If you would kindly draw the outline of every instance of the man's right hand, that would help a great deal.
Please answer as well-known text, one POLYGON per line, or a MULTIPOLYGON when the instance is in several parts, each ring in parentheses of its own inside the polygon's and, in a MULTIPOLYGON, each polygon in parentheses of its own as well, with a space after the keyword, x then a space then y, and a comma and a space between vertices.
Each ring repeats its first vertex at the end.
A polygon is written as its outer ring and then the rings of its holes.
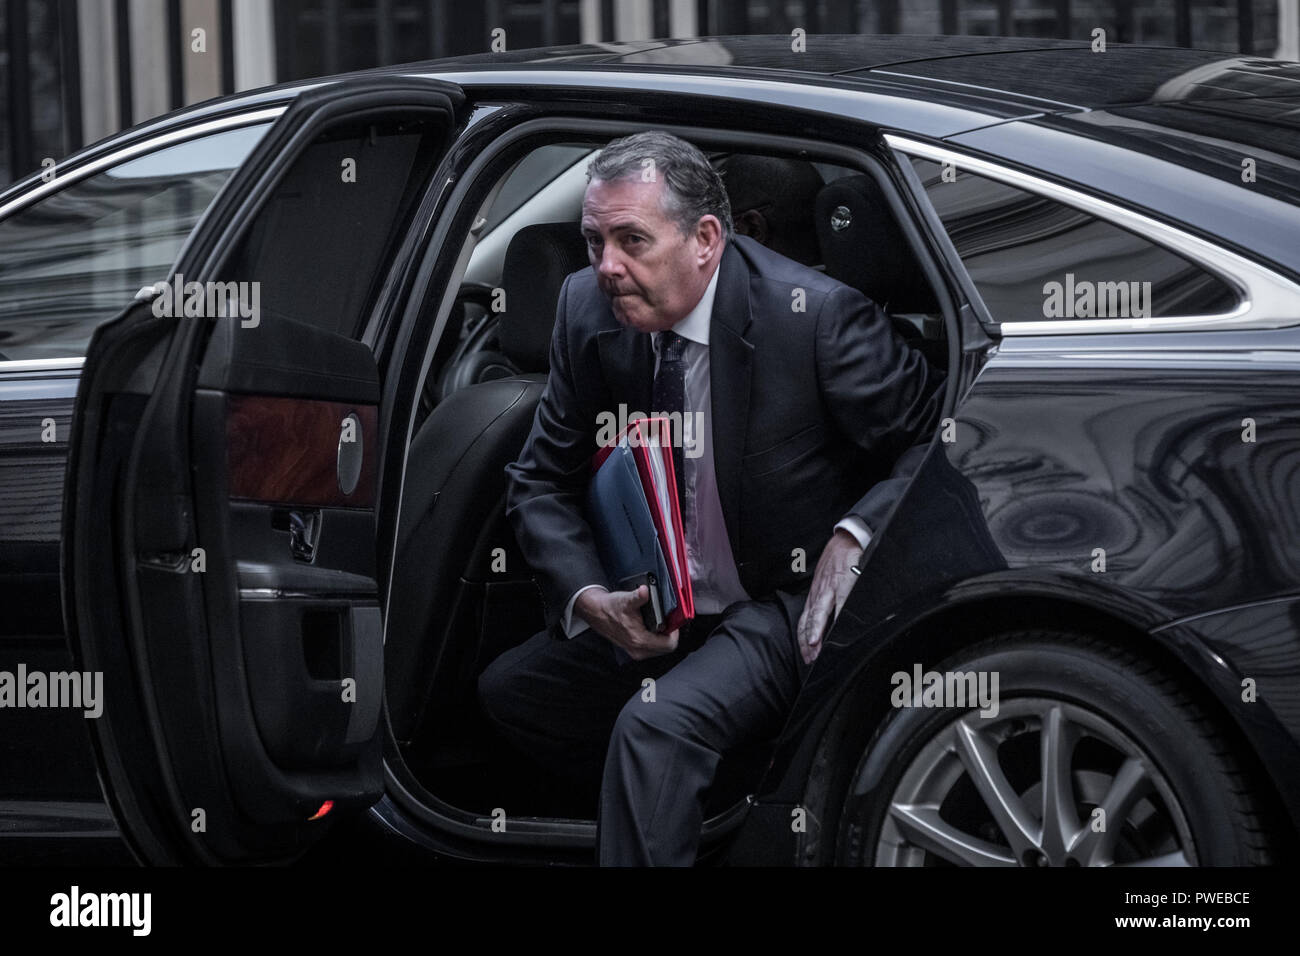
POLYGON ((645 628, 640 609, 649 599, 648 586, 642 585, 632 591, 610 591, 596 587, 583 591, 575 601, 574 611, 582 617, 592 629, 623 649, 632 659, 637 661, 670 653, 677 649, 679 634, 678 629, 666 634, 651 632, 645 628))

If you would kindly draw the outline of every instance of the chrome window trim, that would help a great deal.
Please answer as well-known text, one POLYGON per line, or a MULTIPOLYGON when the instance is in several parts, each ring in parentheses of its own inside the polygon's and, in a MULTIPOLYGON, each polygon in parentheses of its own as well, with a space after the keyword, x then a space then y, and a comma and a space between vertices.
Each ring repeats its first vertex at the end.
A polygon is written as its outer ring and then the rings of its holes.
POLYGON ((288 107, 284 105, 266 108, 246 113, 234 114, 166 132, 121 148, 62 174, 55 167, 56 175, 51 181, 36 187, 0 206, 0 221, 26 206, 36 202, 55 192, 120 163, 175 144, 224 130, 276 120, 288 107))
POLYGON ((45 359, 34 359, 6 360, 0 361, 0 373, 38 372, 69 370, 80 370, 84 364, 84 356, 78 357, 61 357, 45 359))
POLYGON ((893 134, 884 134, 887 145, 901 153, 938 162, 952 162, 958 167, 1077 208, 1102 220, 1135 233, 1190 260, 1237 289, 1241 299, 1233 311, 1215 315, 1144 318, 1101 318, 999 322, 999 329, 1004 336, 1170 331, 1200 331, 1281 328, 1300 325, 1300 285, 1245 257, 1147 215, 1045 179, 944 147, 893 134))

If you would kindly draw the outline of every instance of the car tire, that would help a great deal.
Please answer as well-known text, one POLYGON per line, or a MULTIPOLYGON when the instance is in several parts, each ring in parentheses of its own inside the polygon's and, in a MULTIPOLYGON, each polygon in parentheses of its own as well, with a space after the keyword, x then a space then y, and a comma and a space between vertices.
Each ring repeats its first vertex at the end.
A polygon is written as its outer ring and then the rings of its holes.
MULTIPOLYGON (((892 712, 875 732, 850 779, 839 829, 837 860, 841 865, 1262 865, 1270 862, 1267 837, 1249 779, 1233 755, 1234 744, 1178 682, 1157 665, 1121 647, 1085 635, 1039 630, 1008 633, 974 646, 932 668, 937 672, 985 673, 987 690, 997 674, 997 706, 916 706, 926 702, 899 692, 892 712)), ((906 686, 896 674, 890 689, 906 686)), ((946 703, 961 702, 954 692, 946 703)))

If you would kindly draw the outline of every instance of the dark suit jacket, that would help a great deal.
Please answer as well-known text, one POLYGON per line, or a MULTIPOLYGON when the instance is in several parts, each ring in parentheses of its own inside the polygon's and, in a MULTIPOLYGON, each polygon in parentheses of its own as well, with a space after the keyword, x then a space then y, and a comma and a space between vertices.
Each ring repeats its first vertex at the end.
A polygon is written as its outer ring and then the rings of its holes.
MULTIPOLYGON (((747 237, 735 237, 723 251, 710 329, 711 422, 717 483, 726 527, 742 585, 752 598, 805 588, 836 522, 851 512, 875 531, 906 482, 883 481, 900 455, 913 444, 928 444, 938 425, 943 376, 901 339, 882 310, 857 290, 769 250, 747 237), (794 548, 804 548, 803 570, 795 571, 794 548), (803 290, 803 311, 795 311, 797 290, 803 290)), ((590 583, 609 585, 584 516, 584 500, 601 412, 650 412, 654 359, 650 335, 620 325, 589 267, 567 277, 560 293, 550 353, 550 374, 520 459, 508 466, 507 515, 542 590, 548 629, 560 637, 557 622, 573 592, 590 583)))

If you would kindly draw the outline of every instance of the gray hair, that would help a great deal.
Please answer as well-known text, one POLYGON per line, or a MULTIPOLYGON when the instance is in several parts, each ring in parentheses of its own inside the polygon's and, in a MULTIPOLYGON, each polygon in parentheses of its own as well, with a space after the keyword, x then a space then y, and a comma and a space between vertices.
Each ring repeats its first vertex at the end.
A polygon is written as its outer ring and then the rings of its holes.
POLYGON ((704 215, 713 215, 720 221, 725 240, 731 241, 733 228, 729 199, 720 176, 701 151, 691 143, 666 132, 652 130, 638 133, 612 141, 597 154, 587 168, 587 181, 599 180, 608 182, 645 176, 647 168, 657 177, 662 177, 665 187, 662 193, 665 214, 676 224, 683 235, 688 234, 704 215))

